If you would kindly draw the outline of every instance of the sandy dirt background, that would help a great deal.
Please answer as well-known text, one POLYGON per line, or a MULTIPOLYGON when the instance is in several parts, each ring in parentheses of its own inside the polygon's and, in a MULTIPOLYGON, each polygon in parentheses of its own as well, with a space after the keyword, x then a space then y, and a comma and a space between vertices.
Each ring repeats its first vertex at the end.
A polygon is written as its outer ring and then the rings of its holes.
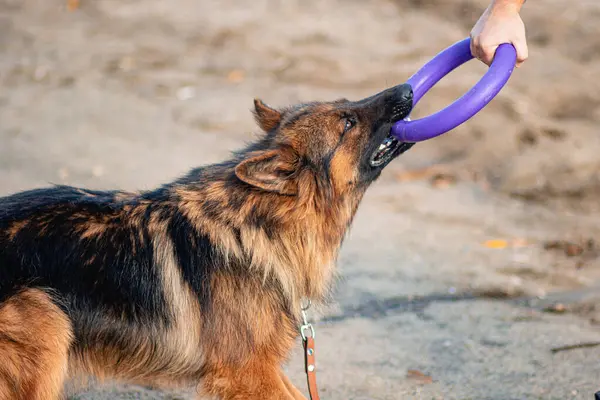
MULTIPOLYGON (((600 386, 600 201, 600 3, 596 0, 528 1, 522 13, 528 28, 530 59, 495 100, 475 118, 446 136, 421 144, 393 163, 366 196, 339 261, 341 277, 335 288, 335 303, 316 317, 320 385, 322 399, 591 399, 600 386)), ((146 189, 181 175, 192 167, 220 160, 257 135, 249 110, 256 95, 276 107, 307 100, 358 99, 404 81, 437 52, 465 37, 487 4, 487 0, 254 0, 177 0, 81 0, 80 4, 58 0, 0 0, 0 195, 57 182, 96 188, 146 189)), ((473 61, 441 82, 415 109, 415 118, 436 111, 461 95, 486 71, 483 65, 473 61)), ((192 399, 190 393, 169 393, 117 384, 94 387, 71 395, 71 399, 192 399)), ((297 386, 306 390, 299 347, 286 367, 297 386)))

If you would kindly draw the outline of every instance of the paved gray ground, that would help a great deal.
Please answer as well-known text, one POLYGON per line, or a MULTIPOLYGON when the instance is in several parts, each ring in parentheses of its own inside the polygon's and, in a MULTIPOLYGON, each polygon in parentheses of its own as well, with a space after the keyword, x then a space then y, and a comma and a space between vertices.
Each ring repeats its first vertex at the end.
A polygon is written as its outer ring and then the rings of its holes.
MULTIPOLYGON (((600 342, 596 289, 600 271, 595 244, 574 257, 543 246, 549 240, 585 241, 599 237, 600 218, 597 205, 600 138, 597 134, 599 65, 597 58, 599 5, 594 1, 579 0, 565 13, 563 1, 526 5, 532 33, 532 58, 491 105, 467 125, 445 137, 417 146, 388 169, 364 200, 340 259, 340 279, 334 290, 334 303, 319 315, 317 339, 322 399, 589 399, 600 386, 600 346, 552 352, 568 345, 600 342), (567 312, 559 314, 543 311, 557 302, 565 305, 567 312), (410 377, 409 370, 418 370, 432 379, 410 377), (506 240, 486 245, 486 240, 506 240)), ((111 0, 82 1, 80 9, 70 13, 59 0, 0 0, 0 193, 5 194, 54 182, 101 188, 144 189, 180 175, 190 167, 219 160, 253 137, 254 127, 249 110, 256 95, 277 106, 313 99, 359 98, 402 81, 439 50, 462 38, 486 1, 355 1, 329 0, 308 3, 297 1, 209 1, 111 0)), ((446 80, 424 102, 416 114, 430 112, 456 98, 485 70, 473 63, 446 80)), ((72 399, 172 399, 189 397, 126 386, 108 386, 73 395, 72 399)), ((297 350, 286 368, 295 383, 304 391, 301 354, 297 350)))

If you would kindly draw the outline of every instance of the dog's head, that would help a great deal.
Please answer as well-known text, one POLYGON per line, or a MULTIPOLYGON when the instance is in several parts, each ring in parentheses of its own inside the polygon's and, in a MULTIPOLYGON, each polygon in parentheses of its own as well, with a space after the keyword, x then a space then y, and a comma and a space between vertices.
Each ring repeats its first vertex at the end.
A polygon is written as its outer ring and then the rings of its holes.
POLYGON ((339 195, 357 189, 363 189, 376 179, 386 165, 399 155, 410 148, 412 144, 399 142, 389 134, 391 126, 408 115, 412 108, 412 91, 409 85, 400 85, 359 101, 352 102, 344 99, 331 102, 320 102, 304 104, 281 110, 274 109, 255 99, 255 116, 259 125, 266 133, 264 140, 249 149, 244 158, 236 167, 235 172, 239 179, 257 188, 286 195, 297 195, 301 189, 301 179, 313 176, 320 186, 326 185, 339 195))

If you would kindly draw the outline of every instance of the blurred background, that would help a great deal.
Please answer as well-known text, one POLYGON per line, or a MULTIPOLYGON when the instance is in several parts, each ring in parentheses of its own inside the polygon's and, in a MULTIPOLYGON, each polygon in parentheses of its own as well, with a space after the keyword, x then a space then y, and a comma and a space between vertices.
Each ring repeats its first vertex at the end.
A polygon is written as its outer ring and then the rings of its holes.
MULTIPOLYGON (((600 201, 600 3, 596 0, 530 0, 522 10, 530 45, 530 59, 515 73, 503 91, 479 115, 449 134, 419 145, 390 165, 365 198, 339 260, 340 278, 334 289, 332 305, 318 315, 317 338, 321 394, 323 399, 590 399, 600 387, 600 201)), ((220 0, 0 0, 0 195, 55 183, 97 188, 148 189, 184 174, 189 168, 221 160, 257 135, 250 110, 255 96, 276 107, 311 100, 359 99, 404 81, 438 52, 466 36, 489 2, 485 0, 220 0)), ((487 69, 475 60, 451 74, 423 99, 412 116, 423 116, 439 110, 469 89, 487 69)), ((72 395, 72 399, 192 399, 189 393, 167 393, 139 387, 107 385, 72 395)), ((296 351, 286 368, 295 384, 305 392, 301 351, 296 351)))

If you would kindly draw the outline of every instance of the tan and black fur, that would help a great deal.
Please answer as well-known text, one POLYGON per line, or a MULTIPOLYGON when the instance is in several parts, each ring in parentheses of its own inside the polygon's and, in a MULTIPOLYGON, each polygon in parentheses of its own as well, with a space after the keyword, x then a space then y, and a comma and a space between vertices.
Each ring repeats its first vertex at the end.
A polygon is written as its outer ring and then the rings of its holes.
POLYGON ((323 301, 332 280, 337 254, 363 194, 389 161, 411 146, 402 143, 375 167, 371 160, 394 122, 406 116, 413 105, 410 87, 402 85, 357 102, 342 100, 326 103, 309 103, 277 111, 255 100, 255 116, 264 133, 263 137, 225 162, 192 170, 187 176, 149 192, 131 193, 87 190, 64 186, 27 191, 0 199, 0 400, 53 400, 61 398, 65 379, 90 375, 146 385, 165 387, 195 385, 200 395, 221 399, 304 399, 279 369, 297 338, 301 300, 323 301))

